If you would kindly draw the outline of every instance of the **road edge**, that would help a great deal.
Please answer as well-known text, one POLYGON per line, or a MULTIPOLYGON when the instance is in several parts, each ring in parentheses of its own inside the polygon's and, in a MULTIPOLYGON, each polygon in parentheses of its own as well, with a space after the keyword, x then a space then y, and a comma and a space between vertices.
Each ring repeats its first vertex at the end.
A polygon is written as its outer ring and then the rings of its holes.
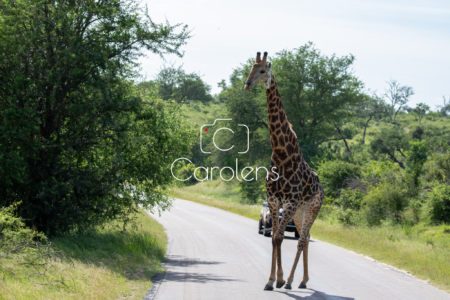
POLYGON ((160 286, 163 282, 165 278, 167 271, 165 267, 166 264, 169 256, 171 247, 173 243, 173 239, 168 239, 168 241, 166 253, 166 260, 162 263, 159 265, 164 268, 164 272, 162 273, 157 274, 152 277, 151 280, 153 284, 152 288, 149 290, 143 298, 143 300, 154 300, 157 294, 158 290, 160 286))

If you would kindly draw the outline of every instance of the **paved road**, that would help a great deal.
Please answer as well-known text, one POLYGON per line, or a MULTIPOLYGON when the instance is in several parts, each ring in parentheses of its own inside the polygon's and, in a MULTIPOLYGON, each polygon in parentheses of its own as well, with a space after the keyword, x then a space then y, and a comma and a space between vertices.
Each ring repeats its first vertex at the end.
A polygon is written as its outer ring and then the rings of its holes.
MULTIPOLYGON (((341 248, 311 238, 309 254, 310 278, 307 289, 297 289, 302 277, 302 264, 300 259, 291 292, 282 288, 271 291, 262 291, 269 275, 271 256, 271 240, 257 233, 257 222, 253 220, 218 209, 183 200, 176 200, 171 211, 153 216, 166 228, 169 239, 169 253, 166 265, 167 273, 157 291, 155 300, 193 299, 197 300, 230 299, 234 300, 249 299, 333 299, 337 300, 364 299, 450 299, 450 295, 414 277, 341 248)), ((286 237, 282 245, 283 268, 286 280, 295 255, 297 241, 291 233, 286 233, 286 237)))

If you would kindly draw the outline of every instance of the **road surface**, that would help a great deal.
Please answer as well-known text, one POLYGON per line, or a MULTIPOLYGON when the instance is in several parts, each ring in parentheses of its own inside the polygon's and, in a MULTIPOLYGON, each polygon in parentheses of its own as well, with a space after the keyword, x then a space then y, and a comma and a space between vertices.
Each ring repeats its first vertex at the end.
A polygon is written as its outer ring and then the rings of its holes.
MULTIPOLYGON (((298 266, 291 292, 283 288, 270 291, 262 290, 269 277, 271 258, 271 239, 258 234, 256 221, 215 208, 183 200, 175 200, 170 212, 163 212, 161 216, 153 215, 166 229, 169 238, 168 259, 165 266, 167 271, 163 280, 152 297, 157 300, 192 299, 198 300, 229 299, 233 300, 264 299, 330 299, 339 300, 362 299, 368 300, 373 299, 450 299, 450 295, 410 275, 341 248, 312 238, 309 247, 309 280, 307 289, 297 289, 302 278, 303 268, 301 258, 298 266)), ((297 240, 293 238, 293 233, 287 233, 282 245, 282 252, 284 279, 288 276, 296 251, 297 240)))

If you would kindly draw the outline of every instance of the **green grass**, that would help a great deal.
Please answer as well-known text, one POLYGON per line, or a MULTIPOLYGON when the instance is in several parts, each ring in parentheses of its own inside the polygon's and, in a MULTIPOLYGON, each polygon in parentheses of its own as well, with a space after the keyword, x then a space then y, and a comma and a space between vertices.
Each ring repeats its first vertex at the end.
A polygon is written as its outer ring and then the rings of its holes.
MULTIPOLYGON (((421 279, 426 280, 430 283, 446 291, 450 291, 450 226, 426 226, 422 224, 412 227, 406 227, 387 225, 376 227, 344 226, 340 224, 333 218, 322 214, 315 222, 311 230, 311 236, 320 240, 328 242, 363 255, 369 256, 379 261, 407 271, 421 279)), ((241 200, 236 183, 226 183, 219 181, 211 181, 209 182, 202 182, 193 186, 178 188, 171 192, 173 196, 226 210, 259 221, 261 206, 240 204, 241 200)))
POLYGON ((73 265, 66 261, 55 263, 53 267, 49 269, 48 276, 44 277, 34 275, 30 276, 35 270, 28 266, 20 264, 20 256, 0 260, 0 299, 141 299, 152 286, 151 277, 155 274, 164 270, 159 265, 164 258, 167 242, 167 238, 164 232, 164 228, 146 213, 141 211, 137 220, 138 228, 134 229, 130 227, 123 231, 114 222, 103 229, 99 229, 89 234, 60 237, 51 240, 57 248, 64 251, 73 261, 73 265), (45 280, 62 279, 66 280, 65 284, 58 283, 42 284, 45 280))
POLYGON ((239 215, 258 220, 261 210, 261 205, 251 205, 242 203, 242 199, 239 193, 239 189, 235 181, 226 182, 218 180, 214 181, 206 181, 190 186, 176 189, 172 191, 171 196, 215 207, 238 214, 239 215))

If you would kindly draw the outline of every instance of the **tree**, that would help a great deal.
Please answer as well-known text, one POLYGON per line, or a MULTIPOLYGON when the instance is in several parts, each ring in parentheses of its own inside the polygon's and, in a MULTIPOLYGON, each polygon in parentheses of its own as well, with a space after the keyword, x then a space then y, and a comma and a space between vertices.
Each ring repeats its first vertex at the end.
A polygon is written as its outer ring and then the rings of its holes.
POLYGON ((419 103, 415 106, 417 107, 413 110, 416 115, 417 115, 419 120, 419 125, 421 122, 421 121, 428 111, 429 111, 430 107, 424 103, 419 103))
POLYGON ((354 55, 339 57, 333 55, 329 57, 321 54, 319 50, 315 49, 311 42, 291 51, 285 50, 279 52, 273 60, 273 68, 280 91, 281 96, 290 120, 299 139, 300 145, 318 145, 329 140, 346 140, 339 129, 355 114, 351 108, 359 105, 365 98, 361 90, 363 84, 352 74, 351 67, 354 61, 354 55))
POLYGON ((442 116, 447 116, 447 114, 450 110, 450 102, 447 102, 445 96, 443 96, 443 105, 436 105, 436 109, 437 107, 442 116))
POLYGON ((398 164, 401 168, 406 169, 403 161, 406 157, 403 150, 408 149, 409 145, 407 139, 404 134, 402 129, 398 126, 393 127, 380 133, 375 136, 375 138, 370 142, 370 147, 371 151, 374 156, 386 156, 389 160, 398 164), (397 156, 400 154, 401 158, 397 156))
POLYGON ((380 119, 389 115, 389 108, 385 102, 384 99, 376 95, 372 97, 367 96, 365 100, 357 107, 357 115, 361 117, 366 118, 367 120, 364 125, 362 144, 366 143, 365 142, 366 130, 369 124, 372 119, 380 119))
POLYGON ((409 102, 411 96, 415 94, 412 87, 405 86, 401 86, 397 81, 392 79, 388 82, 389 86, 385 93, 385 95, 391 103, 391 115, 390 117, 392 122, 395 122, 396 117, 398 113, 402 108, 404 106, 409 102))
POLYGON ((186 100, 198 100, 204 102, 212 101, 213 97, 210 93, 211 87, 204 82, 198 74, 194 73, 186 74, 180 65, 177 69, 172 65, 168 67, 166 65, 161 69, 156 77, 156 81, 159 86, 159 93, 162 99, 166 100, 173 99, 178 103, 181 103, 186 100))
POLYGON ((405 153, 407 157, 406 163, 407 167, 406 169, 407 177, 412 179, 411 180, 416 188, 419 186, 419 176, 421 175, 424 164, 429 154, 427 149, 426 142, 422 141, 409 141, 410 146, 410 150, 405 153))
POLYGON ((104 0, 56 1, 2 0, 0 8, 0 207, 21 201, 18 210, 19 215, 30 225, 50 235, 73 230, 82 230, 115 218, 125 222, 138 205, 151 209, 158 205, 163 209, 171 204, 162 193, 171 183, 170 165, 174 158, 188 150, 193 137, 189 128, 178 116, 175 109, 161 103, 154 91, 139 93, 131 80, 137 75, 133 70, 137 58, 146 50, 160 54, 173 53, 181 57, 180 47, 185 44, 189 34, 186 26, 153 23, 145 9, 141 9, 135 1, 104 0))
MULTIPOLYGON (((332 140, 342 140, 346 142, 341 127, 355 114, 352 108, 357 106, 363 101, 365 96, 361 93, 362 84, 351 72, 350 68, 354 60, 352 55, 341 57, 322 55, 310 42, 294 50, 283 50, 272 57, 272 66, 289 122, 293 125, 303 152, 307 160, 318 153, 318 146, 324 142, 332 140)), ((248 91, 243 90, 244 83, 254 62, 253 58, 234 71, 230 78, 231 86, 226 89, 219 95, 219 99, 227 104, 228 109, 231 114, 241 119, 245 117, 245 121, 252 124, 252 132, 260 129, 261 139, 259 150, 270 151, 269 134, 263 130, 267 130, 267 101, 264 86, 260 85, 248 91)))

